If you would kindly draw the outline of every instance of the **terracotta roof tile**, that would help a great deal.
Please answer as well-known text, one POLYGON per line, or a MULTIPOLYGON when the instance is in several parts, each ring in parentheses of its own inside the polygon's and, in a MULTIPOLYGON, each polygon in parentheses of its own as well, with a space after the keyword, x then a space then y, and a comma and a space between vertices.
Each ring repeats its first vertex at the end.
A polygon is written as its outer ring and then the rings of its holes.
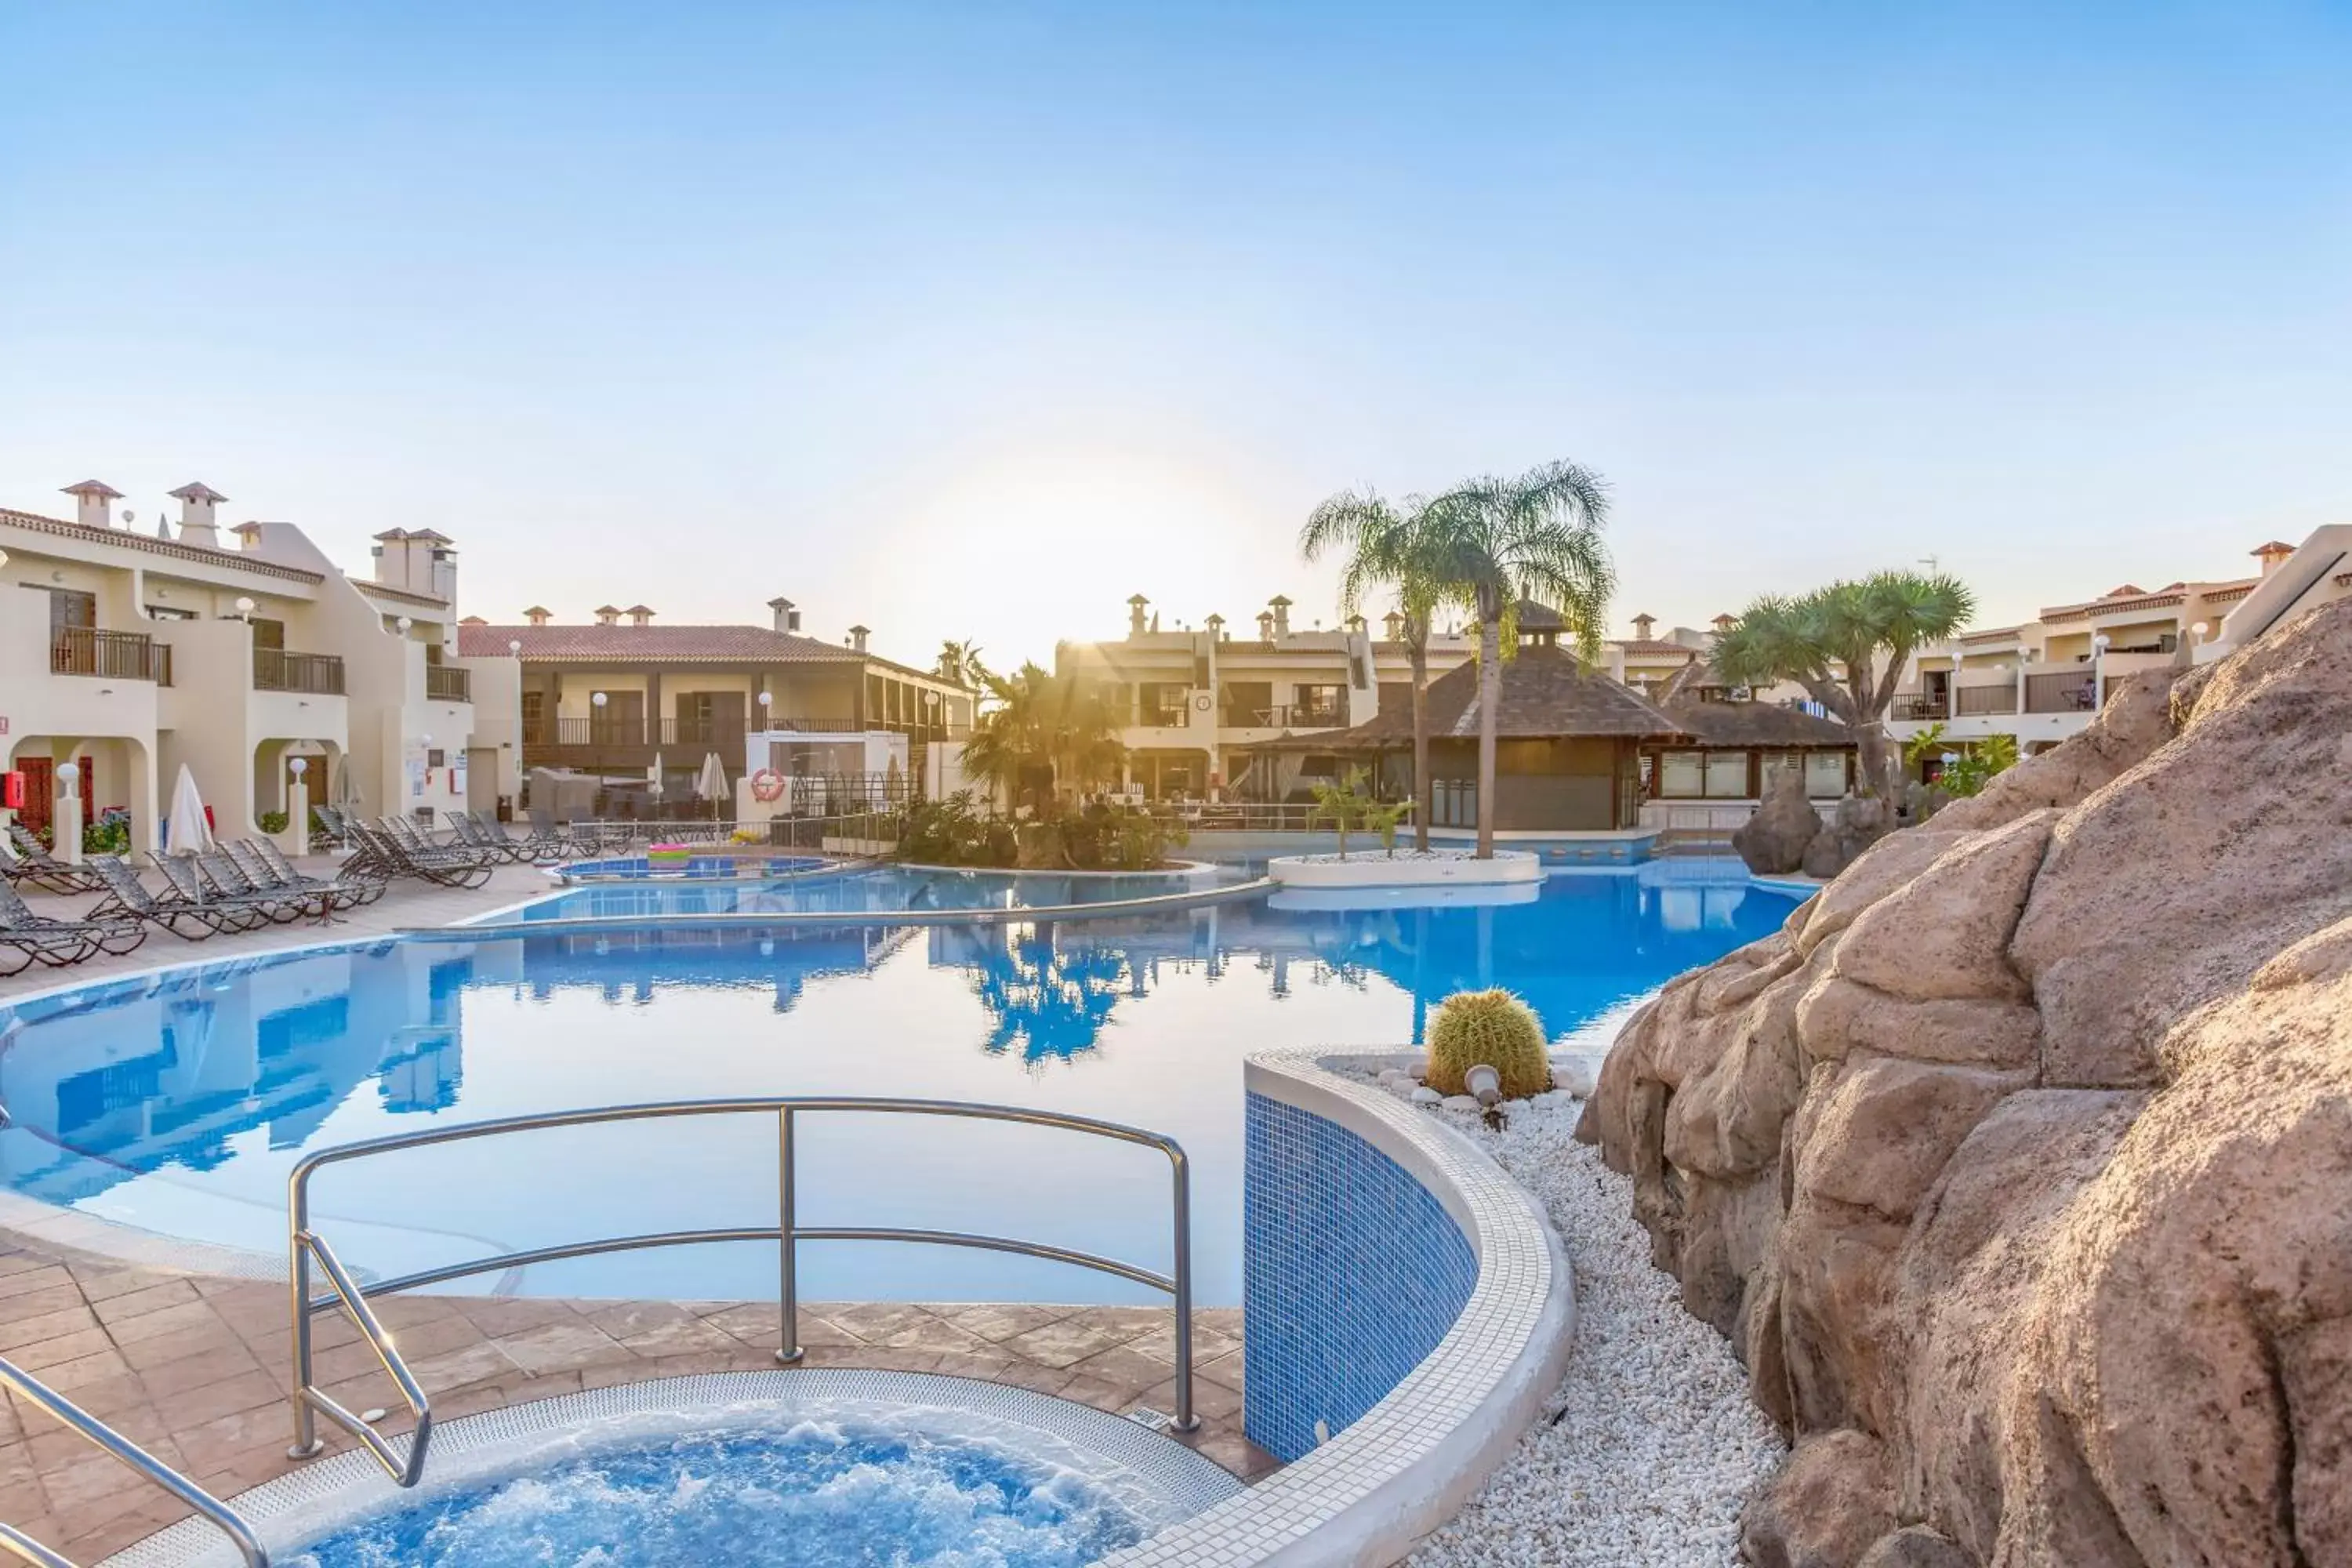
POLYGON ((624 625, 459 625, 459 653, 465 656, 504 657, 510 642, 521 642, 523 662, 723 663, 826 663, 885 668, 928 680, 938 680, 936 674, 814 637, 751 626, 660 624, 624 625))
POLYGON ((315 584, 324 580, 320 573, 258 559, 249 552, 197 546, 124 530, 101 530, 66 521, 0 508, 0 523, 40 532, 93 542, 173 559, 235 569, 282 580, 315 584))

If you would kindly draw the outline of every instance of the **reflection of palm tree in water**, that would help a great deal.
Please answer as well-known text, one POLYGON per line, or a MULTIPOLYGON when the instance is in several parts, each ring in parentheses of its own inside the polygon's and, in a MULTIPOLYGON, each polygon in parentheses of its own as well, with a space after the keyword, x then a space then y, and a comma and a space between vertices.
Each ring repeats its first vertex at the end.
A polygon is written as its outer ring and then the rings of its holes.
POLYGON ((972 961, 973 991, 995 1022, 982 1047, 994 1056, 1018 1050, 1023 1062, 1036 1067, 1053 1059, 1067 1060, 1092 1048, 1118 1000, 1130 963, 1124 950, 1095 945, 1058 946, 1050 927, 1026 929, 1007 927, 1002 942, 991 942, 972 961))

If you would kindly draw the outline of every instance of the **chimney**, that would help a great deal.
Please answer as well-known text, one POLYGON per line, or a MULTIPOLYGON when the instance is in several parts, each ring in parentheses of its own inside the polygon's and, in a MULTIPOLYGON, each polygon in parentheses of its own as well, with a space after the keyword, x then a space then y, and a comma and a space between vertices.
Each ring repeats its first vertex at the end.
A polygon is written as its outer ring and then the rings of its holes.
POLYGON ((855 650, 860 653, 866 652, 870 628, 861 625, 855 625, 849 630, 850 644, 855 650))
POLYGON ((551 618, 551 612, 544 606, 535 605, 526 609, 523 613, 527 625, 536 627, 548 626, 551 618))
POLYGON ((1288 610, 1292 603, 1286 596, 1276 595, 1268 603, 1271 611, 1274 638, 1278 639, 1289 635, 1288 610))
POLYGON ((217 504, 229 499, 197 480, 167 493, 183 503, 179 536, 180 542, 209 549, 222 549, 217 529, 215 510, 217 504))
POLYGON ((478 616, 469 616, 461 619, 459 625, 463 626, 482 626, 489 625, 486 618, 478 616))
POLYGON ((801 631, 801 618, 798 610, 789 599, 779 596, 767 602, 772 611, 773 628, 777 633, 796 634, 801 631))
POLYGON ((2266 578, 2295 553, 2295 547, 2280 541, 2273 540, 2258 547, 2250 552, 2260 560, 2260 575, 2266 578))
POLYGON ((1223 640, 1224 619, 1220 614, 1213 613, 1205 618, 1204 625, 1213 643, 1223 640))
POLYGON ((1129 637, 1133 637, 1142 636, 1146 630, 1146 608, 1150 600, 1140 594, 1135 594, 1128 601, 1130 612, 1129 628, 1129 637))
POLYGON ((1393 609, 1384 616, 1383 622, 1386 641, 1402 641, 1404 617, 1401 612, 1393 609))
POLYGON ((1711 622, 1716 637, 1719 638, 1737 624, 1738 617, 1726 613, 1717 615, 1711 622))
POLYGON ((640 604, 630 607, 625 613, 630 616, 632 626, 644 626, 651 624, 655 613, 649 606, 640 604))
POLYGON ((99 480, 91 479, 64 488, 63 492, 77 498, 77 521, 81 526, 97 529, 110 529, 112 525, 110 502, 123 494, 99 480))
POLYGON ((623 613, 618 608, 609 605, 599 606, 594 612, 596 625, 603 626, 610 626, 617 625, 619 616, 623 613))
POLYGON ((1636 639, 1646 642, 1654 639, 1654 617, 1646 614, 1639 614, 1632 618, 1636 639))

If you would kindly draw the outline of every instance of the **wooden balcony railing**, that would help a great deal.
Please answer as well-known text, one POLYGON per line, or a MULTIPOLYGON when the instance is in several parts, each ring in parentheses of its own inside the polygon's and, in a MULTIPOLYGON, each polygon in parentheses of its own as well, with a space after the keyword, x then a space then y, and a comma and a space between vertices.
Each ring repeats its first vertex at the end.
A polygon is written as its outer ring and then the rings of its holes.
POLYGON ((256 690, 334 695, 343 695, 346 691, 344 662, 341 657, 295 652, 257 647, 253 651, 253 684, 256 690))
POLYGON ((426 665, 425 669, 425 689, 427 700, 438 700, 470 701, 470 670, 462 668, 450 666, 426 665))
POLYGON ((1990 716, 2014 714, 2017 710, 2018 696, 2014 684, 1963 687, 1957 690, 1957 711, 1963 716, 1990 716))
POLYGON ((1894 703, 1891 716, 1899 721, 1943 721, 1950 716, 1948 704, 1944 697, 1936 695, 1923 695, 1908 697, 1897 697, 1894 703))
POLYGON ((171 684, 170 646, 156 643, 146 634, 102 630, 90 627, 59 627, 51 634, 51 673, 110 679, 148 680, 163 687, 171 684))
POLYGON ((2095 676, 2087 667, 2079 672, 2066 671, 2046 674, 2029 674, 2025 679, 2025 712, 2038 714, 2080 712, 2091 712, 2095 707, 2095 676))

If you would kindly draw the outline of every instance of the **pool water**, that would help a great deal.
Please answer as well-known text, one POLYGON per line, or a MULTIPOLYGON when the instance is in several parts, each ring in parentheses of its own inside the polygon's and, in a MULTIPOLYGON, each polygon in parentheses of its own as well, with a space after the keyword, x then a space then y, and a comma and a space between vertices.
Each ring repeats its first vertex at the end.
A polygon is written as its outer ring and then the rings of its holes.
POLYGON ((1076 1568, 1143 1539, 1150 1530, 1132 1504, 1093 1479, 985 1442, 871 1425, 807 1422, 785 1433, 693 1436, 597 1454, 538 1473, 456 1492, 344 1529, 290 1555, 296 1568, 405 1568, 443 1563, 475 1568, 729 1568, 785 1563, 811 1568, 1076 1568))
POLYGON ((697 883, 689 879, 585 887, 532 903, 517 913, 528 921, 689 914, 866 913, 1048 908, 1160 897, 1246 879, 1249 874, 1238 868, 1203 868, 1200 873, 1058 873, 922 868, 887 866, 796 878, 770 885, 752 881, 697 883))
MULTIPOLYGON (((1177 1137, 1192 1158, 1197 1298, 1205 1306, 1239 1301, 1244 1054, 1268 1046, 1401 1047, 1422 1037, 1428 1008, 1456 989, 1505 984, 1528 999, 1555 1041, 1596 1049, 1658 984, 1779 927, 1794 900, 1749 885, 1733 864, 1672 862, 1635 872, 1553 875, 1525 905, 1296 911, 1254 897, 1187 910, 923 928, 875 921, 743 930, 616 926, 607 931, 400 941, 168 972, 0 1008, 0 1180, 17 1192, 151 1230, 282 1257, 287 1173, 303 1152, 440 1124, 635 1100, 828 1093, 996 1101, 1129 1122, 1177 1137)), ((311 1186, 318 1227, 353 1267, 387 1275, 596 1236, 775 1223, 773 1117, 563 1129, 406 1152, 324 1171, 311 1186)), ((950 1228, 1012 1236, 1108 1255, 1163 1271, 1170 1266, 1168 1163, 1156 1152, 1047 1128, 830 1113, 800 1119, 801 1223, 950 1228)), ((802 1249, 804 1300, 1165 1300, 1117 1279, 1032 1258, 898 1244, 810 1243, 802 1249)), ((773 1248, 746 1242, 575 1259, 453 1286, 531 1294, 765 1300, 775 1291, 773 1248)))

